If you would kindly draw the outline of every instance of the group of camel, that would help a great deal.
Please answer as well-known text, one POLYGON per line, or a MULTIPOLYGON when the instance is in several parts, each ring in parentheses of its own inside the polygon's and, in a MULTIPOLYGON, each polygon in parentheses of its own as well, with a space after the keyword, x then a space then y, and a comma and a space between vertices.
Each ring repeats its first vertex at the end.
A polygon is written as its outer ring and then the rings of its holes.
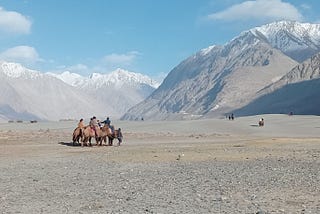
MULTIPOLYGON (((82 128, 78 127, 74 130, 73 135, 72 142, 73 140, 73 147, 77 143, 82 146, 92 146, 91 139, 95 137, 96 145, 101 146, 102 146, 102 144, 103 140, 106 145, 107 143, 107 137, 108 139, 108 145, 112 147, 114 138, 117 138, 118 133, 118 130, 114 130, 113 133, 111 129, 106 123, 102 128, 96 127, 95 130, 89 125, 82 128)), ((118 146, 120 146, 120 141, 119 139, 118 146)))

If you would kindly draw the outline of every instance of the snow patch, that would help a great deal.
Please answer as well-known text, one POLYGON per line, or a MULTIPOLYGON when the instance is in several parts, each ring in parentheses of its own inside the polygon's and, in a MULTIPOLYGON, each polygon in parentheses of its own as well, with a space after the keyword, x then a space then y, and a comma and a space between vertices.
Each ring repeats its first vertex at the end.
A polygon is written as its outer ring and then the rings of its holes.
POLYGON ((41 77, 42 75, 44 75, 39 72, 29 69, 24 68, 21 64, 15 63, 13 63, 2 61, 0 63, 0 71, 8 77, 13 78, 18 78, 22 77, 30 79, 35 79, 41 77))
POLYGON ((113 86, 116 88, 120 88, 124 85, 136 86, 140 84, 145 84, 155 88, 159 87, 160 84, 156 81, 145 75, 138 73, 130 72, 119 68, 114 71, 110 73, 106 74, 96 73, 92 73, 89 77, 85 77, 75 73, 71 73, 67 71, 60 74, 55 74, 49 73, 52 75, 70 85, 78 87, 89 87, 100 88, 104 86, 113 86))
POLYGON ((215 47, 217 46, 214 45, 210 46, 201 50, 200 52, 202 56, 206 55, 211 52, 214 47, 215 47))

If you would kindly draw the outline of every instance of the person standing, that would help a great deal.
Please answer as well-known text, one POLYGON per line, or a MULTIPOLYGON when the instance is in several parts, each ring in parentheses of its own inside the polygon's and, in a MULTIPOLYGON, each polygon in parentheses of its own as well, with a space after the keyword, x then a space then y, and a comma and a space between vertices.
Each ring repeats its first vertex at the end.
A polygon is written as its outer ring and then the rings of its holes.
POLYGON ((118 128, 117 132, 117 136, 116 136, 118 140, 118 146, 119 144, 119 147, 122 142, 123 136, 121 130, 121 128, 118 128))

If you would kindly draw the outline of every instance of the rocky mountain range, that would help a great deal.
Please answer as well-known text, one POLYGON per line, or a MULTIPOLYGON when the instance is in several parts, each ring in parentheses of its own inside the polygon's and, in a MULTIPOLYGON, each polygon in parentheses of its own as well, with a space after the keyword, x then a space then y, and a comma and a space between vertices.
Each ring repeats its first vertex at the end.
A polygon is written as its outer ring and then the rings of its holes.
POLYGON ((61 74, 45 73, 28 69, 18 64, 0 61, 0 120, 5 121, 13 119, 30 120, 50 120, 88 118, 94 115, 101 118, 108 116, 118 118, 134 120, 143 118, 155 120, 174 119, 185 119, 217 117, 227 114, 234 113, 238 116, 266 113, 287 113, 291 111, 300 114, 315 114, 319 115, 317 95, 319 91, 320 37, 320 25, 287 21, 272 23, 245 31, 224 45, 214 45, 201 50, 183 61, 170 72, 161 85, 146 76, 119 69, 109 74, 94 73, 87 78, 67 71, 61 74))
POLYGON ((158 84, 145 76, 119 69, 109 74, 93 74, 89 77, 83 77, 77 74, 66 72, 60 74, 44 73, 28 69, 18 64, 1 61, 0 66, 0 120, 4 121, 11 120, 51 120, 70 119, 89 118, 94 115, 101 118, 108 116, 114 118, 118 118, 129 108, 141 101, 153 91, 158 84))
POLYGON ((70 85, 76 88, 83 93, 87 94, 97 102, 95 103, 101 103, 106 107, 104 112, 114 118, 119 118, 123 114, 131 107, 143 100, 153 92, 159 85, 156 81, 147 76, 138 73, 130 72, 122 69, 118 69, 108 74, 93 73, 88 77, 84 77, 78 74, 67 72, 60 74, 50 74, 70 85))
MULTIPOLYGON (((307 71, 301 67, 306 68, 318 63, 316 53, 320 52, 320 25, 290 21, 281 21, 254 28, 244 32, 223 46, 214 45, 200 51, 182 62, 170 72, 158 89, 153 92, 147 99, 130 109, 122 118, 134 120, 141 118, 158 120, 169 119, 217 117, 234 111, 241 116, 266 112, 261 110, 251 111, 257 107, 251 102, 256 102, 261 97, 271 93, 275 94, 284 87, 290 89, 290 101, 286 101, 286 107, 275 107, 272 112, 286 112, 292 108, 290 103, 299 103, 305 101, 298 98, 297 94, 301 95, 305 92, 290 88, 295 84, 300 85, 293 88, 301 87, 300 82, 311 77, 310 82, 302 82, 303 87, 306 84, 315 85, 317 81, 317 75, 303 77, 302 73, 307 71), (299 70, 305 70, 301 73, 293 72, 299 70)), ((279 103, 278 95, 270 96, 264 103, 266 109, 271 104, 279 103)), ((296 108, 295 112, 314 113, 308 106, 300 105, 304 110, 296 108)))
POLYGON ((320 52, 295 67, 279 80, 258 92, 258 98, 254 100, 249 104, 235 111, 236 115, 247 115, 262 114, 279 113, 288 114, 286 113, 320 115, 320 111, 319 107, 320 103, 319 95, 320 87, 320 52))

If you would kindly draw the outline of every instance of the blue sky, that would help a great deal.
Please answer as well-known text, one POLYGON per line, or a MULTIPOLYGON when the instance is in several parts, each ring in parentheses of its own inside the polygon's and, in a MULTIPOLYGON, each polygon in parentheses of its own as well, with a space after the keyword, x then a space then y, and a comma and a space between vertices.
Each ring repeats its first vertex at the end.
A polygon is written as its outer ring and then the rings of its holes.
POLYGON ((130 71, 142 73, 158 79, 168 73, 183 60, 203 48, 216 44, 224 44, 244 30, 277 20, 295 20, 303 22, 320 23, 320 16, 316 10, 320 9, 320 1, 316 0, 252 0, 248 1, 230 0, 88 0, 0 0, 0 59, 20 63, 29 68, 47 72, 60 72, 68 70, 83 75, 88 75, 93 72, 107 73, 119 67, 130 71))

